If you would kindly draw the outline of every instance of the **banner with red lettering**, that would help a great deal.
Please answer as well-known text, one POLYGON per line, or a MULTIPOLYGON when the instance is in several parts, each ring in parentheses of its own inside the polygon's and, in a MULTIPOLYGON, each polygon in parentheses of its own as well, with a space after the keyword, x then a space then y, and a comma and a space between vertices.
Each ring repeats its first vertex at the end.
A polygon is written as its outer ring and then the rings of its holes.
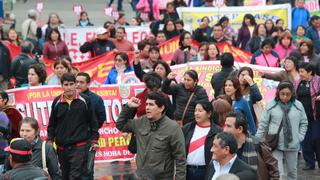
MULTIPOLYGON (((96 36, 95 32, 98 27, 78 27, 74 28, 63 28, 59 29, 61 33, 63 39, 68 47, 70 56, 73 62, 80 62, 86 60, 90 57, 89 53, 81 53, 79 49, 81 45, 88 41, 91 38, 96 36)), ((126 39, 133 43, 136 48, 136 45, 148 35, 151 29, 147 26, 137 26, 139 27, 131 26, 126 26, 126 39)))
MULTIPOLYGON (((131 159, 133 156, 127 149, 131 136, 130 134, 123 134, 115 127, 115 123, 121 110, 122 104, 126 103, 129 98, 144 90, 144 85, 136 85, 106 86, 90 88, 92 91, 101 96, 104 101, 106 112, 106 121, 103 126, 99 131, 100 135, 99 142, 100 147, 96 154, 96 162, 100 162, 131 159)), ((30 88, 21 88, 8 91, 10 102, 16 106, 16 107, 24 116, 33 117, 38 120, 40 127, 40 135, 44 140, 47 135, 47 128, 51 111, 51 106, 54 98, 62 93, 61 87, 45 86, 30 88)))

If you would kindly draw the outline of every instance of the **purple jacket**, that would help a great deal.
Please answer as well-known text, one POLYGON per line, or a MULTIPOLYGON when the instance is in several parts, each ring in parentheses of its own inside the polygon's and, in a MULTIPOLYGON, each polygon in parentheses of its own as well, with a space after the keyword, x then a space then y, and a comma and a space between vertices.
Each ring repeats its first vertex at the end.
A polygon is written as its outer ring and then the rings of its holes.
MULTIPOLYGON (((320 76, 315 75, 310 82, 310 92, 311 96, 312 108, 315 121, 316 120, 316 116, 315 105, 316 98, 319 94, 320 90, 320 76)), ((298 87, 301 81, 299 81, 299 83, 294 84, 295 86, 295 91, 297 92, 298 87)))
POLYGON ((44 43, 43 49, 43 53, 44 57, 53 60, 58 60, 62 57, 65 56, 69 57, 69 54, 67 46, 64 41, 58 41, 58 42, 55 46, 52 41, 48 41, 44 43))
POLYGON ((238 36, 236 46, 244 50, 245 50, 247 42, 250 40, 251 36, 249 28, 247 26, 243 26, 239 29, 238 36))
POLYGON ((5 113, 1 111, 0 114, 0 164, 3 164, 6 154, 4 150, 4 148, 8 146, 7 138, 8 137, 4 135, 8 133, 9 133, 9 120, 6 114, 7 113, 5 113))

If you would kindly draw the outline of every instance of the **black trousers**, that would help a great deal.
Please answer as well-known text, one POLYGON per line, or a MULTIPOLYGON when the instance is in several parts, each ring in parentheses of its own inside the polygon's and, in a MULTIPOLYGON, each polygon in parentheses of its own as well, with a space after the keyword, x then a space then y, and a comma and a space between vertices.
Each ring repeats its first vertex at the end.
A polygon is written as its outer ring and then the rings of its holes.
POLYGON ((318 120, 314 121, 309 121, 308 126, 307 132, 306 133, 305 138, 302 143, 302 151, 304 159, 306 163, 306 165, 313 167, 315 167, 315 160, 318 161, 318 165, 320 168, 320 132, 319 134, 320 128, 320 121, 318 120))
POLYGON ((62 174, 63 180, 80 180, 86 177, 87 175, 87 160, 89 148, 89 145, 84 145, 78 147, 74 146, 64 147, 63 149, 59 148, 57 150, 58 157, 62 174))

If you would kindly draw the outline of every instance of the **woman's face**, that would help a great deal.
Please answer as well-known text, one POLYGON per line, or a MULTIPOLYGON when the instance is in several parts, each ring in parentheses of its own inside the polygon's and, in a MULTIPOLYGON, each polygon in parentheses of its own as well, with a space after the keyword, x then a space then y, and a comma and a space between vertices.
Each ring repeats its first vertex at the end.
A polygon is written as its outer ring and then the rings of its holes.
POLYGON ((9 39, 12 41, 16 41, 18 37, 18 33, 17 35, 16 31, 12 30, 10 30, 8 34, 9 39))
POLYGON ((291 71, 295 69, 296 68, 294 62, 292 60, 288 59, 286 59, 284 63, 285 69, 285 70, 290 72, 291 71))
POLYGON ((186 46, 191 46, 192 44, 192 39, 191 35, 187 33, 187 35, 186 33, 183 41, 183 45, 186 46))
POLYGON ((247 84, 247 81, 245 79, 246 76, 249 76, 249 72, 245 70, 243 71, 239 74, 238 80, 239 79, 241 85, 243 85, 247 84))
POLYGON ((208 26, 209 22, 209 19, 208 18, 204 18, 202 22, 206 23, 208 26))
POLYGON ((203 47, 202 45, 199 49, 199 53, 201 57, 204 57, 207 49, 207 47, 205 44, 203 47))
POLYGON ((50 24, 58 24, 59 22, 59 17, 58 19, 57 15, 53 14, 52 16, 51 14, 50 20, 50 24))
POLYGON ((211 113, 206 112, 202 105, 198 104, 197 104, 195 108, 195 109, 194 113, 196 122, 199 123, 210 122, 210 119, 211 113))
POLYGON ((56 75, 57 75, 59 79, 63 76, 62 75, 68 72, 68 69, 63 66, 62 64, 58 64, 55 68, 54 70, 56 75))
POLYGON ((218 51, 216 46, 214 44, 210 44, 208 47, 208 55, 210 59, 216 59, 217 54, 218 56, 218 51))
POLYGON ((175 27, 174 28, 174 23, 171 21, 170 21, 167 23, 166 30, 170 32, 174 31, 175 27))
POLYGON ((305 29, 300 26, 297 28, 297 35, 301 37, 303 37, 305 34, 305 29))
POLYGON ((31 68, 30 70, 29 68, 28 75, 28 80, 29 86, 38 86, 40 83, 39 77, 33 68, 31 68))
POLYGON ((160 74, 161 78, 167 77, 166 76, 166 70, 164 66, 160 64, 159 64, 155 67, 155 71, 159 76, 160 74))
POLYGON ((228 80, 227 80, 224 85, 225 95, 226 93, 226 95, 231 97, 235 95, 236 89, 235 89, 233 84, 232 81, 228 80))
POLYGON ((309 50, 308 45, 305 43, 303 43, 300 47, 300 53, 303 55, 307 54, 309 50))
POLYGON ((291 39, 288 37, 284 37, 281 41, 282 46, 286 47, 287 48, 288 48, 291 42, 291 39))
POLYGON ((282 20, 278 21, 279 22, 275 25, 278 27, 283 28, 284 22, 285 21, 282 20))
POLYGON ((122 25, 124 25, 126 21, 126 17, 124 16, 122 16, 122 17, 118 19, 118 23, 122 25))
POLYGON ((153 62, 155 62, 159 60, 160 55, 158 51, 154 50, 153 50, 149 52, 149 59, 153 62))
POLYGON ((57 32, 53 31, 52 30, 51 37, 52 41, 57 41, 59 36, 59 34, 57 32))
POLYGON ((31 142, 35 139, 38 134, 35 129, 33 129, 29 123, 22 123, 22 125, 21 125, 19 133, 20 133, 20 137, 23 138, 29 142, 31 142))
POLYGON ((148 57, 149 53, 150 46, 148 43, 142 50, 142 52, 141 52, 143 56, 144 56, 148 57))
POLYGON ((271 30, 273 26, 273 22, 272 21, 268 21, 267 20, 266 25, 267 30, 271 30))
POLYGON ((249 18, 245 18, 245 23, 248 27, 249 26, 251 25, 251 20, 249 18))
POLYGON ((281 89, 279 92, 279 96, 280 100, 282 103, 286 103, 289 102, 292 96, 292 94, 289 88, 284 88, 285 89, 281 89))
POLYGON ((299 75, 301 80, 308 81, 312 75, 312 72, 309 72, 309 73, 303 68, 299 68, 299 75))
POLYGON ((119 67, 117 68, 122 67, 124 67, 126 63, 127 62, 123 59, 122 59, 120 55, 117 55, 115 58, 115 67, 119 67))
POLYGON ((262 52, 265 54, 270 54, 272 50, 272 46, 268 44, 264 45, 262 48, 262 52))
POLYGON ((265 26, 261 25, 260 25, 258 29, 258 35, 261 36, 265 36, 266 34, 266 30, 265 26))
POLYGON ((81 20, 84 21, 88 20, 88 15, 85 13, 83 13, 80 17, 81 20))
POLYGON ((136 19, 134 18, 132 18, 131 21, 131 25, 134 26, 138 26, 138 23, 136 19))
POLYGON ((225 20, 227 21, 223 21, 221 25, 224 29, 225 28, 228 26, 229 21, 225 20))
POLYGON ((184 82, 183 80, 184 85, 187 90, 193 89, 195 87, 196 83, 188 74, 185 74, 184 77, 184 82))

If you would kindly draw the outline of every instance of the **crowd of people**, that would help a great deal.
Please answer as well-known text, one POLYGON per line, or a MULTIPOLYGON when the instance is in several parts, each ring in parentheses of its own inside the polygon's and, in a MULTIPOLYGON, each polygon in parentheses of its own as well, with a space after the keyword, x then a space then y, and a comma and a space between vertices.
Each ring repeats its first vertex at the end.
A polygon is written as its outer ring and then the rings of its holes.
MULTIPOLYGON (((179 17, 176 11, 177 7, 190 6, 191 0, 187 3, 181 0, 177 0, 167 3, 167 9, 160 11, 157 6, 157 1, 131 0, 132 7, 137 11, 137 17, 132 18, 131 24, 127 23, 125 14, 121 12, 115 22, 106 21, 101 28, 96 28, 96 35, 80 46, 79 50, 83 53, 90 52, 91 58, 111 51, 115 51, 114 64, 105 80, 104 84, 118 84, 120 75, 133 71, 139 80, 145 84, 145 89, 124 104, 118 118, 115 122, 120 131, 133 134, 128 149, 136 156, 137 171, 136 176, 141 179, 206 179, 234 179, 247 180, 281 179, 297 180, 298 154, 300 151, 306 164, 303 170, 308 171, 320 166, 320 17, 316 15, 310 16, 309 11, 304 7, 304 0, 297 0, 292 11, 292 27, 284 27, 284 19, 270 20, 257 24, 255 16, 249 13, 245 14, 240 29, 235 29, 229 21, 229 17, 224 16, 214 25, 207 16, 202 17, 199 27, 190 32, 184 29, 184 23, 179 17), (215 97, 210 97, 200 84, 199 73, 192 69, 184 72, 181 80, 176 79, 177 73, 171 70, 172 65, 202 61, 219 61, 222 69, 212 75, 211 82, 215 97), (261 72, 254 73, 253 69, 247 66, 236 68, 234 54, 226 52, 222 54, 216 43, 224 42, 253 54, 248 62, 259 66, 284 68, 277 73, 261 72), (266 104, 262 112, 258 113, 255 107, 263 100, 263 96, 254 80, 254 76, 279 81, 274 98, 266 104), (132 42, 125 39, 127 25, 138 26, 142 24, 149 24, 150 34, 138 43, 136 51, 132 42), (162 59, 158 45, 179 35, 179 48, 175 50, 169 65, 167 60, 162 59), (134 52, 132 62, 128 55, 128 51, 134 52), (147 13, 145 19, 140 15, 147 13)), ((18 179, 44 177, 55 179, 94 179, 94 166, 93 159, 98 146, 99 130, 107 117, 102 98, 90 90, 91 77, 74 66, 66 44, 62 39, 60 31, 64 24, 57 13, 50 14, 47 24, 40 28, 37 24, 37 11, 28 10, 28 18, 21 24, 23 32, 19 33, 13 28, 6 32, 1 31, 0 52, 0 128, 1 136, 0 160, 2 175, 0 179, 18 179), (64 92, 53 100, 48 126, 46 142, 41 139, 39 133, 39 125, 36 119, 29 117, 23 118, 17 109, 10 105, 6 89, 46 85, 60 85, 64 92), (48 77, 43 59, 54 60, 54 73, 48 77), (13 53, 10 47, 18 47, 19 53, 13 53)), ((83 11, 76 26, 82 27, 93 26, 88 13, 83 11)), ((192 1, 194 6, 209 6, 211 1, 192 1)), ((226 5, 242 5, 244 1, 227 1, 226 5)), ((122 11, 122 1, 118 0, 118 10, 122 11)))

